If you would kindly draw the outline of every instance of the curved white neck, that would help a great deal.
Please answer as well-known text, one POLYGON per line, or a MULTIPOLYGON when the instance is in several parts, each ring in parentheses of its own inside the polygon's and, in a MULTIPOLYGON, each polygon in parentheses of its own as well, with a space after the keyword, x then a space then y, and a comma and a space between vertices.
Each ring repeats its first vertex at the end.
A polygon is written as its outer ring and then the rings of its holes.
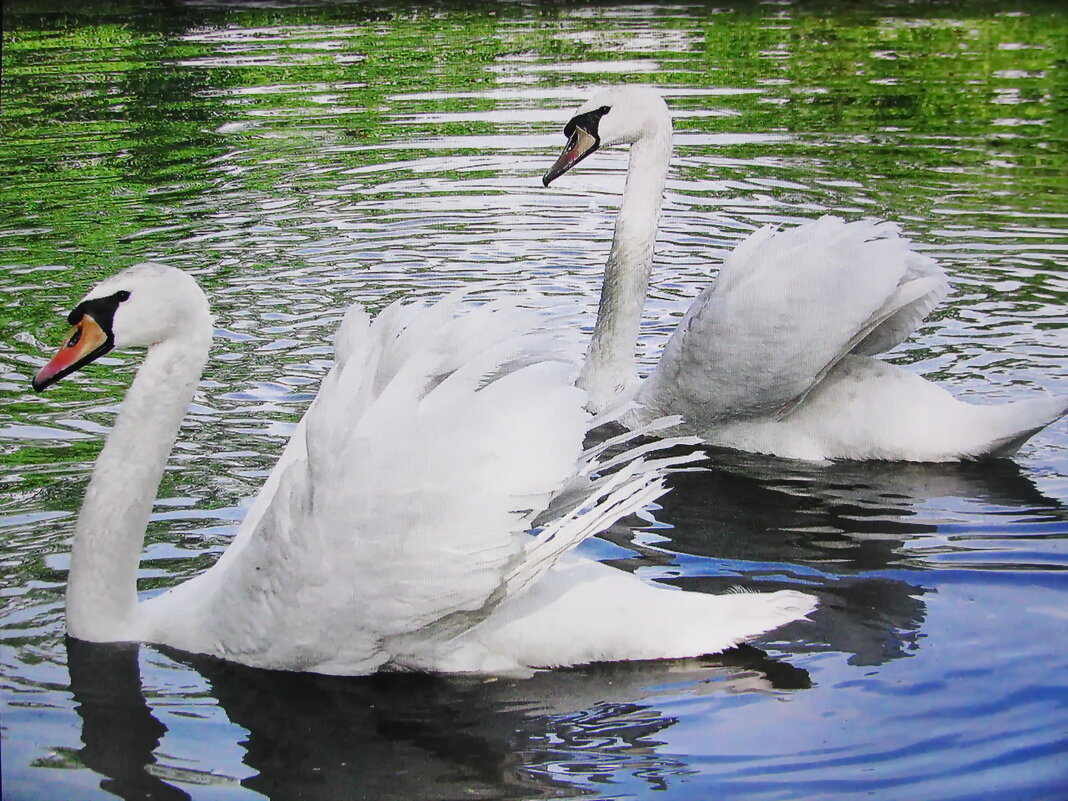
POLYGON ((207 358, 211 337, 210 321, 186 335, 152 346, 126 395, 113 428, 94 467, 76 525, 66 597, 68 633, 75 638, 93 641, 136 640, 137 606, 136 577, 146 529, 163 471, 207 358))
POLYGON ((671 151, 671 130, 669 121, 666 129, 640 138, 631 145, 629 169, 620 210, 616 221, 611 251, 607 262, 595 329, 578 383, 589 395, 591 410, 601 411, 626 394, 636 381, 635 352, 642 312, 648 287, 661 206, 671 151))

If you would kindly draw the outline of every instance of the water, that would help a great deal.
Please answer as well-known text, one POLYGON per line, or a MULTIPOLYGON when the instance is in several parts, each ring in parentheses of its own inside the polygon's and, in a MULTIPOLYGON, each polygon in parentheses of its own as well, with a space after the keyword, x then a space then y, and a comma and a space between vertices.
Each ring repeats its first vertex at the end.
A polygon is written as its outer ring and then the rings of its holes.
POLYGON ((27 381, 64 333, 63 315, 96 279, 150 257, 186 268, 206 287, 218 319, 215 351, 161 489, 142 564, 141 589, 150 593, 203 570, 225 546, 329 363, 329 336, 351 301, 376 311, 395 297, 436 294, 467 283, 490 295, 529 287, 586 300, 592 316, 626 155, 602 152, 545 191, 538 180, 563 143, 560 127, 595 85, 626 80, 659 85, 676 113, 676 149, 640 352, 647 365, 724 251, 761 223, 808 220, 824 212, 894 219, 950 272, 955 292, 891 358, 975 400, 995 402, 1045 389, 1065 392, 1068 211, 1064 56, 1068 19, 1057 4, 971 4, 570 6, 554 4, 374 5, 301 3, 73 4, 5 3, 0 159, 0 323, 0 530, 2 534, 3 798, 402 799, 583 797, 758 798, 1060 799, 1068 795, 1068 433, 1063 422, 1034 438, 1012 463, 940 466, 806 465, 718 452, 707 472, 677 477, 662 506, 593 542, 587 551, 649 578, 699 591, 791 587, 817 592, 823 604, 811 623, 792 625, 736 653, 685 662, 598 666, 512 681, 403 676, 344 679, 266 674, 150 647, 104 647, 64 642, 62 597, 73 514, 135 362, 120 354, 36 397, 27 381))

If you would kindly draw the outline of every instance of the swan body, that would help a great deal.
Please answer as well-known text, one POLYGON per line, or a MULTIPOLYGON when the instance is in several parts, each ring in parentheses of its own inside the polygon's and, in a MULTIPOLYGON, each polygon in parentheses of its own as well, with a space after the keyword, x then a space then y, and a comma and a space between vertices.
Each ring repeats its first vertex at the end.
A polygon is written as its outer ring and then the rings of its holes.
POLYGON ((754 232, 728 255, 716 280, 696 298, 664 349, 659 363, 644 381, 638 378, 634 357, 642 307, 647 292, 671 146, 671 115, 662 97, 648 88, 623 86, 597 93, 564 127, 569 143, 543 180, 546 185, 604 145, 630 144, 630 164, 606 269, 596 323, 579 383, 590 395, 591 408, 599 410, 633 397, 640 406, 629 422, 637 424, 666 414, 684 418, 679 431, 696 435, 709 444, 805 460, 858 459, 949 461, 1011 455, 1033 434, 1068 411, 1068 398, 1044 397, 992 406, 967 403, 904 369, 875 358, 906 339, 948 291, 948 281, 934 260, 913 250, 896 225, 867 220, 848 223, 831 215, 783 232, 767 226, 754 232))
POLYGON ((620 441, 621 454, 608 458, 602 445, 583 451, 583 439, 594 422, 556 333, 547 333, 534 310, 500 300, 463 311, 458 294, 434 304, 392 304, 374 320, 353 306, 337 332, 334 364, 230 546, 209 570, 161 594, 140 601, 135 581, 145 530, 166 461, 205 365, 212 336, 212 320, 205 296, 191 277, 173 267, 143 263, 98 284, 71 314, 69 341, 33 380, 39 390, 114 348, 148 347, 95 468, 76 524, 67 593, 69 635, 86 641, 147 641, 264 668, 361 675, 380 670, 514 672, 594 661, 684 656, 715 652, 805 615, 815 607, 811 596, 791 591, 714 596, 659 587, 571 552, 575 545, 664 493, 663 474, 679 457, 654 457, 657 448, 620 441))

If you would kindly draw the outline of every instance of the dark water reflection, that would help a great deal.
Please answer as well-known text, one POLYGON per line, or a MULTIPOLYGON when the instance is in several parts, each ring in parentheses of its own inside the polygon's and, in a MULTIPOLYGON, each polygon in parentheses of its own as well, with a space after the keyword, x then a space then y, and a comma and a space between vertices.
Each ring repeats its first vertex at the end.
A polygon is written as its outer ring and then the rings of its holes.
MULTIPOLYGON (((849 665, 876 665, 914 652, 925 615, 924 595, 937 591, 938 577, 915 568, 950 562, 954 556, 967 566, 988 529, 1011 528, 1017 559, 1028 560, 1022 541, 1033 540, 1052 547, 1056 556, 1043 565, 1015 564, 1016 568, 1058 569, 1068 549, 1062 538, 1068 527, 1068 511, 1062 503, 1043 494, 1014 461, 938 465, 845 463, 817 465, 726 451, 713 451, 703 470, 677 475, 657 517, 670 522, 668 552, 615 537, 617 544, 634 549, 640 560, 618 559, 619 565, 665 565, 661 578, 693 590, 726 592, 744 578, 746 587, 778 589, 803 585, 820 595, 821 607, 808 625, 788 628, 794 651, 829 648, 849 655, 849 665), (955 538, 950 532, 956 527, 965 533, 955 538)), ((1003 568, 1015 557, 1002 552, 1003 568)))
MULTIPOLYGON (((388 674, 358 680, 254 670, 203 657, 167 652, 176 665, 197 672, 231 722, 245 730, 243 763, 255 773, 240 784, 273 799, 318 798, 412 799, 564 797, 574 793, 576 785, 623 772, 641 776, 650 790, 664 789, 670 777, 687 773, 684 761, 657 753, 658 733, 678 721, 656 709, 656 695, 669 683, 696 693, 776 693, 808 687, 808 674, 747 647, 722 657, 663 664, 603 666, 539 674, 530 680, 485 680, 388 674)), ((101 787, 123 798, 196 798, 168 782, 154 755, 168 729, 155 715, 142 690, 137 646, 99 645, 67 640, 67 656, 76 711, 82 723, 80 758, 84 765, 104 777, 101 787)))
POLYGON ((1021 467, 1011 460, 949 464, 881 464, 853 463, 813 464, 770 459, 757 455, 715 450, 702 471, 683 474, 672 480, 674 491, 663 500, 664 516, 686 534, 673 538, 675 549, 687 550, 686 540, 702 544, 694 549, 755 561, 770 561, 776 549, 792 555, 792 561, 802 563, 840 562, 856 573, 876 571, 916 563, 906 544, 919 544, 954 520, 953 499, 965 501, 981 526, 986 522, 980 515, 1014 512, 1022 518, 1034 513, 1055 520, 1065 518, 1063 503, 1043 493, 1021 467), (780 532, 772 543, 751 535, 762 530, 780 532))

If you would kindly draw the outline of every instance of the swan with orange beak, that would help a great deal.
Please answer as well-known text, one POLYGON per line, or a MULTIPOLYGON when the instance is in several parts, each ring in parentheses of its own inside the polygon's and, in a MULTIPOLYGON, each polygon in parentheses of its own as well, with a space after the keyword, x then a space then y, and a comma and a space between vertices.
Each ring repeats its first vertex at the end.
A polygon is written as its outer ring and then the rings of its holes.
POLYGON ((696 656, 716 652, 810 614, 817 600, 796 590, 718 595, 668 589, 570 550, 663 494, 666 469, 691 457, 651 455, 680 441, 666 438, 653 445, 615 438, 611 455, 583 443, 597 420, 585 410, 586 395, 574 385, 578 367, 560 355, 570 349, 566 336, 546 327, 542 312, 507 298, 471 305, 458 293, 437 302, 393 303, 372 320, 358 305, 348 311, 335 337, 333 366, 226 550, 210 568, 162 593, 140 598, 137 584, 145 534, 166 465, 206 364, 214 328, 206 296, 191 275, 173 267, 142 263, 100 283, 73 312, 67 343, 33 381, 39 390, 112 349, 145 349, 96 463, 74 527, 66 594, 66 629, 71 638, 95 642, 151 642, 261 668, 352 676, 386 670, 526 675, 536 669, 609 661, 696 656))

